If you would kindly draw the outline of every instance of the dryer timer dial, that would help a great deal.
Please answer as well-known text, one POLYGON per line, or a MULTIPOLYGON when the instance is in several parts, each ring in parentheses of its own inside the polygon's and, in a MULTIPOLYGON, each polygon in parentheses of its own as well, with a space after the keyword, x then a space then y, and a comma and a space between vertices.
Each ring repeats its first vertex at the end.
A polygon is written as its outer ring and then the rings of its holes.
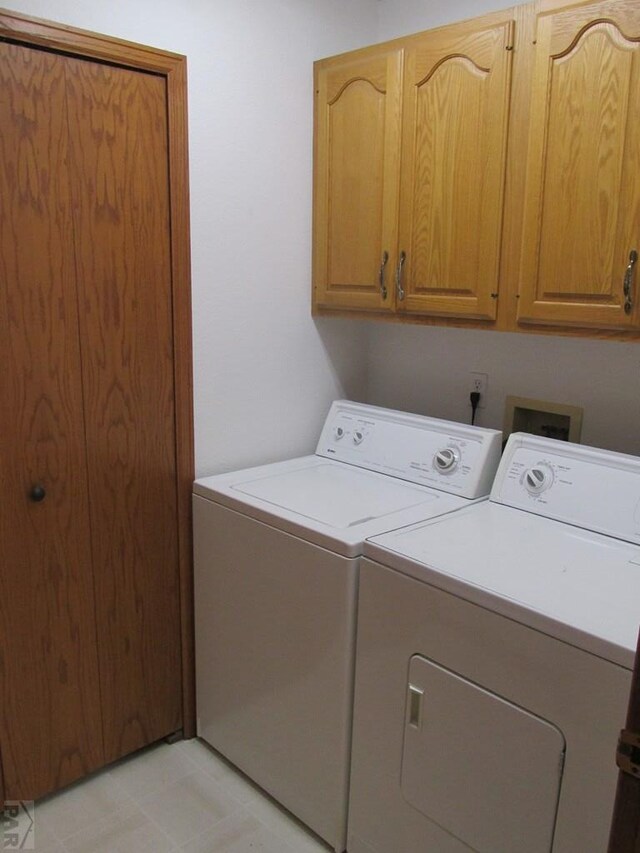
POLYGON ((449 473, 455 470, 460 460, 460 451, 454 447, 445 447, 437 452, 434 457, 433 460, 434 467, 441 473, 449 473))
POLYGON ((549 489, 552 484, 554 479, 553 472, 547 465, 536 465, 525 472, 523 480, 525 487, 530 494, 534 495, 538 495, 549 489))

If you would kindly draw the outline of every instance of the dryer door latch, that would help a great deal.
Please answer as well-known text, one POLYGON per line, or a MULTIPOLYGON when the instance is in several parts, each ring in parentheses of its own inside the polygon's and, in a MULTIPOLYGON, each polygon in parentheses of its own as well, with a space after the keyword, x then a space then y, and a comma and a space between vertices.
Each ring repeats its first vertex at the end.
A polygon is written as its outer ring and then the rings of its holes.
POLYGON ((416 729, 420 729, 422 721, 422 702, 424 694, 424 690, 409 683, 409 725, 416 729))
POLYGON ((620 734, 616 756, 616 762, 619 769, 624 772, 636 778, 640 778, 640 733, 630 731, 624 728, 620 734))

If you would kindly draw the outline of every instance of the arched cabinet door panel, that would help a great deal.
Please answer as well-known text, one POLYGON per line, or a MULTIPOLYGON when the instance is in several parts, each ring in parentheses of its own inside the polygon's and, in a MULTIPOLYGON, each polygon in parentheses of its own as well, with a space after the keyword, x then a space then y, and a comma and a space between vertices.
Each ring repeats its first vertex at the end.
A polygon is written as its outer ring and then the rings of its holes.
POLYGON ((496 318, 506 166, 506 151, 514 25, 508 12, 489 26, 483 19, 426 33, 412 40, 406 49, 403 96, 403 136, 400 208, 399 249, 405 256, 398 308, 404 312, 492 320, 496 318))
POLYGON ((388 310, 394 307, 393 275, 396 261, 398 180, 400 149, 400 102, 402 50, 385 48, 380 50, 370 49, 315 63, 315 121, 314 252, 314 306, 388 310))
POLYGON ((599 328, 627 329, 639 326, 637 256, 640 251, 640 29, 640 5, 632 0, 610 0, 565 8, 548 2, 538 17, 530 121, 530 143, 528 152, 518 321, 599 328))

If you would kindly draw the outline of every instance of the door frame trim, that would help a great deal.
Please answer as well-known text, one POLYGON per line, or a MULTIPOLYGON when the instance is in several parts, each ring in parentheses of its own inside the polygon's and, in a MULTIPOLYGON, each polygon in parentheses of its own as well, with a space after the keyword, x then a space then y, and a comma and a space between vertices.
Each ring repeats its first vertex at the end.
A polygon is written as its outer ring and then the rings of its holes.
POLYGON ((194 476, 193 378, 190 248, 187 100, 187 61, 185 56, 6 10, 0 8, 0 37, 32 47, 42 47, 74 56, 106 62, 157 74, 165 77, 167 97, 169 182, 171 229, 172 316, 174 343, 175 418, 181 635, 183 732, 186 738, 196 735, 195 690, 193 577, 191 492, 194 476))

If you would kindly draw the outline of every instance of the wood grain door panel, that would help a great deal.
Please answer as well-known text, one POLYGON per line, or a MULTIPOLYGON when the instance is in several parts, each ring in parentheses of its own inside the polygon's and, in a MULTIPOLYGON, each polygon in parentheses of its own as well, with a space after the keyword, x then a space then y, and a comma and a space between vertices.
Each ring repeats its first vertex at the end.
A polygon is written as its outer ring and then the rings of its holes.
POLYGON ((402 51, 386 49, 355 58, 332 60, 316 65, 316 130, 314 240, 314 298, 317 305, 369 309, 392 309, 394 302, 393 278, 397 240, 397 207, 399 172, 400 95, 402 51), (382 287, 380 278, 383 262, 384 266, 382 287))
POLYGON ((106 758, 107 762, 181 728, 181 684, 176 469, 168 159, 165 79, 158 75, 75 59, 67 62, 70 120, 74 130, 71 153, 77 175, 73 193, 89 480, 91 524, 94 547, 97 617, 106 758))
MULTIPOLYGON (((608 848, 608 853, 638 853, 640 849, 640 778, 620 770, 619 774, 608 848)), ((625 727, 628 732, 635 733, 640 732, 640 636, 639 634, 633 673, 625 727)))
POLYGON ((423 34, 406 49, 403 110, 403 141, 399 249, 405 251, 404 288, 406 295, 398 307, 407 312, 493 320, 496 316, 506 160, 506 139, 514 22, 508 19, 491 26, 463 24, 423 34))
POLYGON ((2 497, 0 508, 2 561, 0 572, 0 732, 6 798, 34 799, 95 769, 104 762, 96 642, 83 410, 68 163, 69 159, 64 59, 52 54, 0 42, 0 369, 0 474, 2 497), (44 501, 30 501, 30 489, 40 483, 47 492, 44 501))
POLYGON ((528 162, 521 284, 518 320, 599 327, 626 328, 638 324, 637 291, 632 294, 634 305, 626 312, 623 284, 631 250, 640 251, 640 104, 640 8, 638 4, 605 2, 587 5, 539 17, 531 119, 531 139, 528 162))

